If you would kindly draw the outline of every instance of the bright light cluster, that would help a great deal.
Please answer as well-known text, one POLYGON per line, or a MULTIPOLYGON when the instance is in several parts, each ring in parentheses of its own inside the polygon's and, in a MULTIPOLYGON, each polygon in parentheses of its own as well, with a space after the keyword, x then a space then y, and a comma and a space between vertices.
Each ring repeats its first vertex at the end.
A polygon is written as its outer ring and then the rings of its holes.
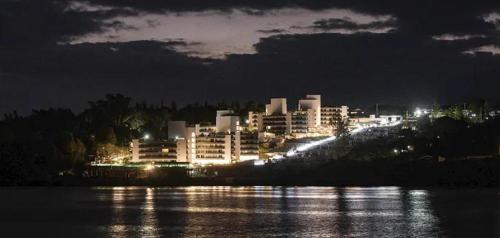
POLYGON ((286 154, 286 156, 290 157, 294 156, 299 152, 301 152, 309 150, 313 148, 330 142, 335 140, 336 138, 336 136, 332 136, 325 139, 314 141, 310 142, 300 146, 295 149, 293 149, 289 150, 286 154))
MULTIPOLYGON (((321 145, 334 141, 336 138, 336 136, 332 136, 325 139, 310 142, 300 146, 298 148, 289 150, 290 151, 286 152, 286 157, 281 155, 276 155, 271 159, 278 160, 288 157, 292 157, 296 156, 299 152, 302 152, 307 151, 321 145)), ((401 120, 397 120, 399 121, 387 122, 388 123, 375 124, 368 126, 361 126, 350 131, 351 134, 356 134, 364 131, 371 128, 375 128, 390 127, 395 126, 401 124, 401 120)))

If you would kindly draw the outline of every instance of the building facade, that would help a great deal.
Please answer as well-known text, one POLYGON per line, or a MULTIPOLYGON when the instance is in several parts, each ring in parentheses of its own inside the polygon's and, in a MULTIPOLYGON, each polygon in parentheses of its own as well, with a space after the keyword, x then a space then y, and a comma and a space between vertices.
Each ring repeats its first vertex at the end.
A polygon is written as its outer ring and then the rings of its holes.
POLYGON ((132 158, 130 162, 134 163, 151 162, 186 162, 186 143, 184 139, 173 140, 157 141, 151 141, 145 140, 135 139, 131 141, 132 158))
POLYGON ((325 106, 321 108, 321 125, 331 125, 333 121, 340 119, 345 120, 349 119, 349 107, 345 106, 335 107, 329 106, 325 106))

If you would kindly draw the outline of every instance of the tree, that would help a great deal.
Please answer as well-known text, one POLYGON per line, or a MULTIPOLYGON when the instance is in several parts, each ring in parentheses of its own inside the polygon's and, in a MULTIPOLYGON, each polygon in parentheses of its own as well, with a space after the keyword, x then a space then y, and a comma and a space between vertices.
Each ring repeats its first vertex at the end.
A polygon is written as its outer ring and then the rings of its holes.
POLYGON ((115 162, 122 163, 127 162, 126 159, 127 161, 129 155, 129 151, 124 147, 120 147, 113 144, 107 143, 102 143, 104 144, 99 144, 97 147, 96 156, 98 160, 107 163, 111 163, 115 162))
POLYGON ((342 137, 349 136, 349 130, 348 125, 349 123, 347 119, 343 119, 339 114, 339 116, 335 116, 335 117, 331 119, 331 124, 333 128, 334 132, 334 135, 339 138, 342 137))
POLYGON ((463 119, 463 115, 461 107, 458 105, 453 105, 451 106, 443 112, 444 116, 446 116, 452 118, 456 120, 461 120, 463 119))
POLYGON ((111 127, 106 127, 108 128, 104 128, 99 131, 97 137, 97 142, 99 143, 103 143, 116 144, 117 142, 116 134, 115 133, 113 128, 111 127))
POLYGON ((438 118, 442 116, 442 112, 441 107, 436 101, 433 106, 433 108, 431 114, 431 118, 434 119, 438 118))
POLYGON ((332 119, 331 123, 333 127, 334 131, 334 135, 338 138, 336 139, 334 149, 336 154, 336 158, 340 158, 343 154, 345 154, 349 145, 349 140, 350 135, 348 125, 349 124, 348 119, 343 119, 340 115, 333 118, 332 119))

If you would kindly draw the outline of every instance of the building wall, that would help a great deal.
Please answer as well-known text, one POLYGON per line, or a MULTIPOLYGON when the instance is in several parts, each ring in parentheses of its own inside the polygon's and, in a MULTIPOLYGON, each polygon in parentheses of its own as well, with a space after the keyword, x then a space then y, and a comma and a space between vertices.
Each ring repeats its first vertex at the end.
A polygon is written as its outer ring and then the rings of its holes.
POLYGON ((239 125, 239 120, 241 119, 237 116, 217 116, 216 119, 216 132, 223 132, 232 131, 236 131, 239 125))
POLYGON ((346 106, 334 107, 330 107, 326 106, 321 108, 321 125, 331 125, 332 120, 336 118, 341 118, 346 121, 349 117, 349 108, 346 106))
POLYGON ((262 121, 263 115, 264 113, 249 111, 248 114, 249 121, 248 125, 248 129, 251 131, 262 131, 263 129, 262 121))
POLYGON ((308 132, 309 126, 309 115, 307 112, 301 111, 297 111, 293 112, 289 112, 289 134, 295 134, 293 135, 301 134, 305 134, 308 132))
POLYGON ((203 165, 214 164, 229 164, 232 162, 231 151, 231 135, 224 133, 211 133, 206 135, 202 134, 196 138, 195 147, 196 145, 195 154, 196 152, 195 159, 190 162, 197 164, 203 165))
POLYGON ((263 130, 262 131, 276 134, 277 135, 283 135, 288 133, 290 128, 290 121, 289 116, 285 115, 267 115, 262 117, 262 126, 263 130))
POLYGON ((141 162, 178 162, 178 153, 177 142, 173 140, 161 141, 142 141, 137 139, 133 139, 131 144, 132 150, 132 159, 130 162, 134 163, 141 162))
POLYGON ((176 142, 177 150, 177 162, 188 162, 187 151, 187 139, 181 138, 179 140, 178 138, 176 142))
POLYGON ((272 98, 269 105, 268 103, 266 106, 266 115, 283 115, 287 113, 287 103, 286 98, 272 98))
POLYGON ((234 150, 233 161, 236 162, 259 159, 259 145, 258 134, 254 133, 242 132, 239 131, 234 134, 234 150))
POLYGON ((187 162, 193 162, 196 158, 196 137, 201 134, 200 133, 199 125, 198 125, 194 127, 188 127, 187 129, 187 133, 186 149, 187 147, 186 158, 187 162))
POLYGON ((133 139, 131 143, 132 153, 132 162, 139 162, 139 139, 133 139))
POLYGON ((321 125, 321 96, 319 95, 306 95, 306 97, 302 99, 299 100, 298 110, 303 111, 308 111, 309 117, 309 126, 312 127, 316 127, 321 125))

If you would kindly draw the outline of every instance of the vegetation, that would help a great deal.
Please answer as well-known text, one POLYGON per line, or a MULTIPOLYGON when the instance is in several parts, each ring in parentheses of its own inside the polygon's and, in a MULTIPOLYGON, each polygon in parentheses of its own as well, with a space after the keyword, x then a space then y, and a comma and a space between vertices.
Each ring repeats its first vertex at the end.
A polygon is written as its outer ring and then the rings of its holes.
MULTIPOLYGON (((347 123, 342 120, 331 121, 339 138, 334 146, 325 147, 326 152, 320 150, 301 159, 292 159, 258 168, 241 166, 236 166, 221 168, 210 168, 217 170, 218 178, 235 177, 240 181, 246 181, 250 184, 380 185, 499 185, 500 118, 489 117, 485 112, 489 110, 486 104, 480 102, 477 107, 466 105, 468 112, 479 115, 478 119, 472 120, 464 114, 463 106, 436 107, 435 115, 420 118, 415 124, 416 130, 404 129, 389 137, 354 143, 347 129, 347 123)), ((167 135, 166 125, 169 120, 185 120, 189 122, 213 122, 217 110, 232 108, 236 114, 245 115, 249 111, 263 111, 263 105, 253 102, 244 103, 191 104, 179 108, 174 102, 169 105, 148 105, 144 103, 133 103, 131 98, 118 95, 107 95, 104 99, 89 103, 89 107, 77 114, 67 109, 34 110, 30 116, 20 116, 15 112, 5 115, 0 124, 0 184, 6 185, 19 184, 45 184, 52 183, 60 176, 74 175, 80 177, 86 164, 96 158, 109 159, 127 159, 124 155, 128 154, 128 145, 131 139, 140 137, 146 133, 160 139, 167 135)))
POLYGON ((429 117, 422 117, 417 123, 417 130, 407 129, 402 129, 391 135, 364 141, 354 142, 351 137, 349 145, 346 149, 339 140, 332 145, 312 151, 300 158, 279 161, 261 168, 217 168, 219 176, 235 178, 235 184, 303 185, 338 185, 377 186, 381 185, 434 186, 500 186, 500 160, 499 156, 500 134, 500 118, 487 120, 483 123, 473 123, 464 119, 458 120, 448 117, 440 117, 431 122, 429 117), (345 153, 338 153, 338 146, 342 147, 345 153))
POLYGON ((158 140, 167 136, 167 120, 185 120, 189 122, 214 122, 216 110, 232 108, 237 113, 244 115, 250 110, 262 110, 263 105, 253 102, 249 102, 244 104, 219 102, 215 105, 205 104, 190 104, 180 108, 173 102, 170 106, 160 105, 148 105, 144 103, 133 103, 132 99, 119 94, 110 94, 101 100, 90 102, 88 108, 77 114, 68 109, 59 109, 37 110, 28 116, 20 116, 15 112, 4 115, 4 119, 0 123, 0 184, 21 184, 50 182, 54 177, 62 175, 80 175, 85 164, 97 157, 103 159, 120 158, 128 152, 128 145, 132 138, 137 138, 147 133, 158 140))

